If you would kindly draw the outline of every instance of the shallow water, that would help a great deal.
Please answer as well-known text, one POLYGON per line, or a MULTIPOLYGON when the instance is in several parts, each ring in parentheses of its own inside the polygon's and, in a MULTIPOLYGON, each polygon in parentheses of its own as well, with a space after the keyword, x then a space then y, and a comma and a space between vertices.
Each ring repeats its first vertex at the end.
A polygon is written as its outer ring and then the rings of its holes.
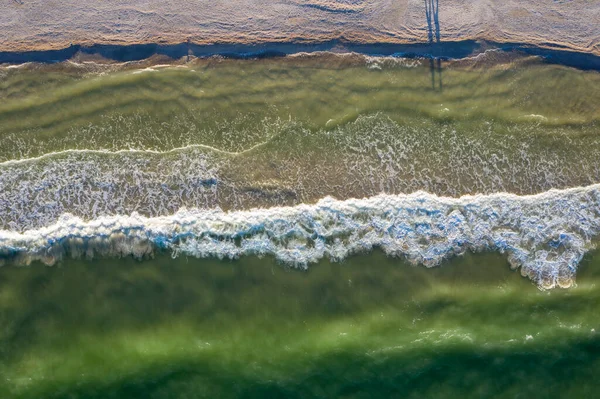
POLYGON ((147 216, 170 215, 182 207, 240 209, 312 203, 328 195, 343 199, 423 191, 444 196, 504 192, 533 195, 550 189, 592 185, 600 180, 598 131, 600 74, 543 64, 532 59, 488 52, 471 60, 447 63, 442 70, 431 70, 427 61, 342 55, 297 56, 273 60, 197 60, 183 65, 147 67, 131 65, 64 64, 3 69, 0 138, 0 204, 12 204, 0 210, 0 226, 21 229, 45 226, 66 212, 89 219, 105 215, 140 213, 147 216))
POLYGON ((600 257, 595 250, 600 232, 600 106, 600 74, 551 65, 517 54, 489 51, 476 57, 437 64, 427 60, 320 54, 258 60, 195 59, 157 66, 153 60, 122 64, 68 63, 0 66, 0 397, 21 398, 299 397, 590 397, 597 388, 598 356, 600 257))

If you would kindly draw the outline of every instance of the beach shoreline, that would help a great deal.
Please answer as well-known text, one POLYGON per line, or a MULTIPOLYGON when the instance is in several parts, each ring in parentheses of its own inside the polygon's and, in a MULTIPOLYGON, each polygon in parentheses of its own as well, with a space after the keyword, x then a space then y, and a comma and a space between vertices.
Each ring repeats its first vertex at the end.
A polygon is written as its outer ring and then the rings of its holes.
POLYGON ((519 59, 535 58, 550 64, 555 64, 578 69, 600 71, 600 55, 561 49, 550 49, 522 43, 503 43, 468 40, 435 44, 389 44, 381 43, 367 44, 345 43, 334 41, 308 44, 303 43, 227 44, 200 45, 187 43, 161 45, 156 43, 135 45, 94 45, 89 47, 77 45, 57 50, 16 52, 0 52, 0 67, 11 68, 30 63, 39 65, 68 64, 124 65, 122 67, 151 66, 164 64, 178 65, 205 60, 224 60, 277 59, 299 60, 318 57, 331 57, 364 63, 365 57, 374 59, 389 58, 411 60, 437 59, 447 63, 468 63, 490 65, 501 64, 519 59))

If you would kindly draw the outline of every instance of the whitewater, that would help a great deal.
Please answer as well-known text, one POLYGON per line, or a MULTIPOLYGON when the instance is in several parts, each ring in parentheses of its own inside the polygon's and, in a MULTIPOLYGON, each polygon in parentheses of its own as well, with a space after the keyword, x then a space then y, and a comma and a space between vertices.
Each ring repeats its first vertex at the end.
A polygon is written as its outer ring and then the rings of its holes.
POLYGON ((465 196, 459 198, 441 197, 424 192, 396 195, 382 194, 368 198, 340 200, 326 197, 313 204, 225 212, 219 209, 182 209, 169 216, 146 217, 139 214, 105 216, 86 221, 65 212, 54 224, 24 231, 0 230, 0 262, 4 264, 28 264, 36 260, 51 265, 65 257, 123 256, 146 257, 157 251, 169 251, 175 256, 181 255, 235 259, 244 256, 273 256, 285 265, 303 268, 324 258, 339 262, 351 255, 379 248, 389 256, 402 257, 411 263, 431 267, 440 265, 444 260, 468 252, 496 251, 506 254, 512 268, 518 269, 543 289, 572 287, 578 266, 584 255, 594 247, 594 240, 600 233, 600 185, 548 191, 540 194, 523 196, 505 193, 465 196))

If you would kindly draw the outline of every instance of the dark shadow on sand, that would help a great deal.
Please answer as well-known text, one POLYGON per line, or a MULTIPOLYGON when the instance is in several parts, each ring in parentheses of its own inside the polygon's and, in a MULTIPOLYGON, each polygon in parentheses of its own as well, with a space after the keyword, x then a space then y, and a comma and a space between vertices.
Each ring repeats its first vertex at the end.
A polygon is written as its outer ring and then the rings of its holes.
POLYGON ((441 57, 436 56, 436 52, 441 46, 441 37, 439 19, 439 0, 425 0, 426 15, 428 28, 428 43, 433 46, 429 61, 430 65, 431 80, 432 84, 432 89, 436 90, 436 69, 438 77, 437 77, 439 89, 441 91, 443 86, 442 83, 442 76, 441 57))

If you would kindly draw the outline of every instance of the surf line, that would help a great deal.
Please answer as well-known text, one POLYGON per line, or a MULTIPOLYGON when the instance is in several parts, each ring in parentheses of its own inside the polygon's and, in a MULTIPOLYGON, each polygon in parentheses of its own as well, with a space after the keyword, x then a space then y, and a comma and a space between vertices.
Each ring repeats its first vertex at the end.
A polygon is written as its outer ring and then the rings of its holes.
POLYGON ((342 200, 326 197, 313 204, 305 204, 289 207, 259 208, 226 212, 219 209, 182 209, 168 216, 147 217, 138 214, 105 216, 87 221, 66 213, 52 225, 23 232, 0 230, 0 263, 28 264, 36 260, 51 265, 65 257, 124 256, 144 257, 157 249, 170 250, 174 256, 182 254, 198 257, 237 258, 248 255, 261 256, 269 255, 288 265, 303 268, 324 258, 339 262, 351 255, 380 248, 389 256, 402 257, 411 263, 431 267, 440 265, 444 260, 470 252, 496 251, 507 255, 510 265, 545 289, 572 286, 578 265, 585 254, 595 247, 595 240, 600 234, 600 183, 590 186, 548 191, 539 194, 523 196, 506 193, 464 196, 457 198, 441 197, 421 191, 410 194, 391 195, 385 194, 367 198, 342 200))
POLYGON ((244 150, 237 152, 233 152, 202 144, 194 144, 178 147, 163 151, 147 149, 122 149, 113 151, 104 149, 70 149, 59 151, 46 153, 36 157, 8 160, 0 162, 0 167, 17 165, 47 159, 58 156, 73 154, 98 154, 107 155, 130 154, 153 154, 157 155, 174 153, 191 149, 203 149, 223 155, 232 156, 239 156, 250 152, 267 144, 268 144, 269 140, 256 144, 244 150))

